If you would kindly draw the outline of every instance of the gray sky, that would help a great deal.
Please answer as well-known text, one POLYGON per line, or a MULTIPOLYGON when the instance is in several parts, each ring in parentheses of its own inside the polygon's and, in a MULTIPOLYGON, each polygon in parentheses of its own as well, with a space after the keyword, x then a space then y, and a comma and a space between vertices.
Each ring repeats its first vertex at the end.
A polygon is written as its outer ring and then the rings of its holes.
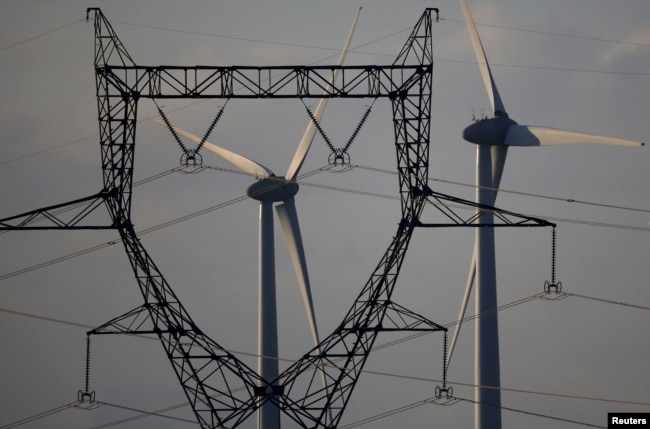
MULTIPOLYGON (((430 176, 437 191, 473 200, 472 186, 474 179, 475 147, 459 137, 473 114, 490 109, 458 1, 295 2, 119 1, 0 1, 0 218, 96 193, 101 186, 93 64, 93 25, 82 21, 87 6, 100 6, 138 65, 263 65, 334 64, 358 5, 364 7, 346 64, 391 64, 425 7, 439 7, 444 21, 434 25, 434 85, 430 176)), ((642 0, 589 0, 553 1, 473 0, 470 5, 501 95, 511 117, 519 122, 647 141, 650 92, 650 4, 642 0)), ((19 312, 95 327, 142 303, 128 260, 120 244, 17 275, 21 270, 116 239, 114 232, 11 232, 0 235, 0 386, 0 426, 73 402, 83 385, 85 328, 11 313, 19 312)), ((566 292, 649 307, 650 268, 650 151, 643 149, 591 146, 511 148, 502 184, 498 207, 551 219, 558 223, 558 276, 566 292)), ((607 411, 647 411, 650 405, 648 311, 574 296, 553 302, 537 299, 500 311, 501 372, 503 407, 604 426, 607 411), (574 397, 603 398, 614 402, 578 399, 574 397)), ((247 200, 141 237, 144 245, 199 326, 220 344, 236 352, 255 353, 257 345, 257 203, 247 200)), ((323 338, 337 326, 389 244, 399 220, 399 201, 309 186, 315 184, 396 197, 399 188, 395 175, 357 168, 345 173, 319 173, 306 180, 296 198, 311 277, 317 318, 323 338)), ((184 395, 158 342, 122 336, 93 337, 91 388, 106 403, 150 411, 184 403, 184 395)), ((443 325, 456 319, 470 262, 474 230, 416 230, 395 294, 396 301, 443 325)), ((431 335, 374 352, 351 401, 341 424, 345 425, 432 397, 441 375, 442 335, 431 335)), ((210 140, 254 159, 282 175, 309 120, 299 100, 231 101, 210 140)), ((250 177, 208 169, 198 174, 172 174, 133 189, 133 220, 138 231, 243 196, 250 177)), ((503 305, 537 294, 550 277, 550 229, 498 229, 497 234, 498 304, 503 305)), ((298 359, 310 346, 309 327, 279 226, 275 230, 281 356, 298 359)), ((181 153, 166 130, 154 124, 155 106, 148 100, 139 104, 135 181, 176 167, 181 153)), ((380 99, 350 152, 353 164, 389 170, 396 169, 390 104, 380 99)), ((446 407, 428 404, 364 425, 376 428, 441 426, 461 429, 473 424, 473 404, 462 402, 446 407)), ((22 426, 29 428, 90 428, 138 415, 132 411, 105 406, 91 411, 70 409, 22 426)), ((336 145, 344 145, 370 100, 331 100, 322 125, 336 145)), ((448 373, 456 397, 473 399, 473 325, 466 324, 448 373)), ((202 135, 223 101, 163 103, 173 124, 202 135)), ((575 428, 574 424, 503 410, 504 428, 575 428)), ((122 428, 180 428, 194 425, 156 416, 113 426, 122 428)), ((325 166, 329 152, 323 140, 317 136, 302 173, 325 166)), ((188 406, 168 414, 193 420, 188 406)), ((205 165, 229 167, 206 152, 205 165)), ((384 334, 379 344, 399 338, 384 334)), ((241 354, 243 360, 255 367, 254 359, 241 354)), ((429 208, 425 216, 431 220, 437 215, 429 208)))

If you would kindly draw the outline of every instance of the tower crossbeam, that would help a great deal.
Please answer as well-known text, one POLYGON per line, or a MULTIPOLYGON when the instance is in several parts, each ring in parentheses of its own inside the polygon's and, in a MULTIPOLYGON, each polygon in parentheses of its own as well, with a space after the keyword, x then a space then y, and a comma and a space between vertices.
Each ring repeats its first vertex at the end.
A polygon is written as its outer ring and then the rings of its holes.
POLYGON ((109 203, 111 199, 116 197, 116 192, 103 191, 96 194, 64 203, 49 206, 6 218, 0 220, 0 230, 55 230, 92 229, 117 229, 121 226, 107 219, 104 223, 91 222, 87 219, 100 207, 109 203))

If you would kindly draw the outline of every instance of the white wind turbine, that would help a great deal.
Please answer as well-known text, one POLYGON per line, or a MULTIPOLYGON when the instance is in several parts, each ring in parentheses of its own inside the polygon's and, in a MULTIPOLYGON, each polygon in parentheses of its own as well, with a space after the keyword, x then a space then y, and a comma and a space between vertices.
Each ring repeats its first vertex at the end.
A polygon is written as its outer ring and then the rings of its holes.
MULTIPOLYGON (((494 81, 492 73, 466 0, 461 0, 461 4, 479 67, 495 116, 489 119, 481 118, 463 131, 463 139, 477 145, 476 178, 476 200, 480 205, 494 206, 498 191, 509 146, 544 146, 583 143, 589 143, 639 147, 645 143, 545 127, 519 125, 508 116, 494 81)), ((501 429, 499 345, 497 312, 492 311, 497 307, 494 228, 477 226, 473 257, 458 320, 463 320, 473 283, 476 279, 476 313, 481 315, 475 321, 475 401, 475 428, 480 429, 501 429), (489 407, 480 404, 494 405, 489 407)), ((477 220, 478 225, 488 225, 493 223, 493 214, 485 211, 477 220)), ((448 356, 449 363, 460 329, 460 323, 454 332, 448 356)))
MULTIPOLYGON (((273 203, 281 203, 275 206, 296 273, 313 338, 314 344, 318 346, 320 341, 316 323, 306 262, 294 197, 299 189, 296 179, 308 152, 317 130, 314 121, 310 121, 305 131, 284 177, 278 177, 268 168, 252 160, 209 142, 204 142, 204 147, 245 173, 254 177, 258 180, 247 189, 247 196, 260 202, 259 223, 259 296, 258 345, 258 373, 264 380, 271 381, 276 379, 279 375, 274 243, 273 203)), ((261 406, 258 418, 258 429, 280 428, 279 409, 270 401, 261 406)), ((358 8, 348 36, 338 61, 339 66, 343 64, 362 8, 358 8)), ((318 123, 322 120, 329 98, 324 96, 320 101, 313 116, 318 123)), ((198 144, 202 143, 202 139, 187 131, 173 127, 178 134, 198 144)), ((340 72, 335 69, 325 93, 330 92, 340 72)), ((155 121, 161 125, 167 126, 163 121, 155 121)))

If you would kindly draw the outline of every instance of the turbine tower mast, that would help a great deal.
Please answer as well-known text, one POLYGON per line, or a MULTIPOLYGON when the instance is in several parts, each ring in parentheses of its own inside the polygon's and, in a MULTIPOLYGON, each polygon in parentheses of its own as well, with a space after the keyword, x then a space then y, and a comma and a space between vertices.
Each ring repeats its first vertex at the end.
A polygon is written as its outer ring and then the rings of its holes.
MULTIPOLYGON (((300 141, 284 178, 277 177, 268 167, 209 142, 189 132, 170 125, 165 117, 165 122, 157 121, 160 125, 170 127, 175 135, 180 135, 207 149, 244 172, 259 180, 246 190, 249 197, 259 202, 258 293, 258 375, 269 383, 267 395, 273 395, 280 390, 277 379, 279 375, 279 359, 275 265, 273 203, 279 203, 276 208, 296 272, 313 337, 314 345, 318 348, 320 341, 314 311, 310 284, 294 196, 299 191, 299 185, 295 182, 313 141, 317 129, 316 125, 323 117, 329 98, 325 97, 321 100, 300 141)), ((267 401, 260 406, 258 413, 258 429, 278 428, 280 424, 280 411, 275 403, 267 401)), ((361 7, 356 13, 349 33, 337 65, 341 66, 345 59, 358 21, 361 7)), ((334 70, 330 82, 325 90, 325 94, 329 93, 339 74, 339 70, 334 70)), ((323 377, 323 384, 326 388, 327 382, 323 377)))

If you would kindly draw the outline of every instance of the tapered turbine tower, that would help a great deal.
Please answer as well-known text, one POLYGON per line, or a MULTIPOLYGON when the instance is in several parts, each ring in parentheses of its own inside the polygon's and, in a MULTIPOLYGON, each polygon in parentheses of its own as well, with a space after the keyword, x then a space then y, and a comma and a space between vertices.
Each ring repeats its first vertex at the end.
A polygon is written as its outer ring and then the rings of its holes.
MULTIPOLYGON (((284 177, 278 177, 268 168, 263 165, 224 148, 208 142, 204 142, 204 147, 243 172, 254 177, 258 180, 247 188, 247 196, 259 202, 259 297, 258 342, 258 371, 263 379, 272 382, 279 377, 276 292, 275 277, 274 228, 273 208, 274 204, 286 241, 299 284, 315 346, 319 345, 320 341, 314 311, 305 255, 294 197, 299 189, 296 179, 308 152, 317 130, 314 121, 310 121, 297 148, 284 177)), ((280 427, 280 413, 275 402, 267 401, 260 408, 258 419, 258 429, 274 429, 280 427)), ((338 65, 342 65, 348 51, 361 9, 355 15, 351 29, 339 58, 338 65)), ((325 111, 329 98, 324 96, 320 101, 314 113, 315 122, 320 122, 325 111)), ((200 138, 190 132, 174 127, 176 133, 198 144, 202 142, 200 138)), ((338 70, 335 69, 325 93, 330 92, 338 76, 338 70)), ((157 121, 160 125, 167 126, 163 121, 157 121)), ((272 391, 264 395, 273 395, 272 391)))
MULTIPOLYGON (((465 140, 477 145, 476 172, 476 201, 483 206, 494 206, 500 184, 508 148, 512 146, 543 146, 588 143, 638 147, 645 144, 640 142, 538 126, 520 125, 510 118, 495 84, 477 29, 466 0, 461 0, 461 4, 480 71, 495 117, 480 119, 465 129, 462 135, 465 140)), ((465 294, 458 319, 463 320, 472 285, 476 279, 476 314, 482 315, 475 320, 475 382, 476 388, 475 425, 476 429, 501 429, 501 414, 498 321, 497 314, 494 310, 497 305, 494 229, 490 227, 477 227, 476 231, 475 246, 465 294)), ((476 218, 479 225, 492 225, 494 221, 492 213, 485 211, 476 218)), ((453 351, 460 327, 458 324, 450 347, 450 358, 453 351)))

